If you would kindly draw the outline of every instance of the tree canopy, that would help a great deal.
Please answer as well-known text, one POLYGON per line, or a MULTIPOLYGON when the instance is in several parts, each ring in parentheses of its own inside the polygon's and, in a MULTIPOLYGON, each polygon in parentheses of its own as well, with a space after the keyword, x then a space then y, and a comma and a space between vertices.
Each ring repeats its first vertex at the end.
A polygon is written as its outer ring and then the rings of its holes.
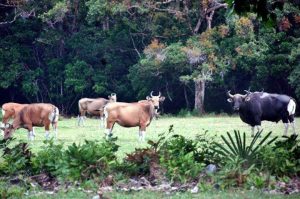
POLYGON ((226 91, 241 92, 246 89, 287 94, 300 101, 300 2, 296 0, 288 1, 200 0, 46 0, 36 1, 16 0, 0 0, 0 82, 1 102, 13 101, 20 102, 51 102, 57 105, 65 115, 77 113, 77 101, 82 97, 104 97, 113 92, 118 94, 118 100, 131 102, 145 98, 151 91, 163 93, 166 97, 163 107, 165 112, 176 113, 182 109, 195 110, 201 114, 205 112, 218 112, 229 111, 229 106, 226 102, 226 91))

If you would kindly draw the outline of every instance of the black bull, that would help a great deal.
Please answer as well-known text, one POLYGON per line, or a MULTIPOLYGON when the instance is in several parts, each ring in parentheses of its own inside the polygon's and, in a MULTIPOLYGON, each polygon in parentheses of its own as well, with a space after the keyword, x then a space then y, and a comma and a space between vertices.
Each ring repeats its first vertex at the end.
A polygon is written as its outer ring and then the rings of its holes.
POLYGON ((229 98, 226 100, 232 104, 234 110, 239 112, 240 117, 242 121, 248 124, 252 127, 252 136, 254 136, 254 126, 261 126, 261 121, 267 120, 268 121, 277 122, 281 120, 284 123, 285 127, 284 135, 287 135, 289 121, 291 123, 293 130, 294 134, 296 134, 294 121, 294 117, 296 109, 296 104, 294 99, 286 95, 274 94, 263 92, 252 92, 254 93, 249 92, 244 95, 238 94, 232 95, 229 90, 227 94, 229 98))

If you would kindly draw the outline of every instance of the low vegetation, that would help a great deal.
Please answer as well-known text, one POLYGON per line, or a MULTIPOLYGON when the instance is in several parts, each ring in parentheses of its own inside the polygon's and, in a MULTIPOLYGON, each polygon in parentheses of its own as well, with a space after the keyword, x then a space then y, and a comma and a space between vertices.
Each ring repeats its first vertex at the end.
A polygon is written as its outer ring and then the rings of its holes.
POLYGON ((272 136, 272 132, 265 134, 258 132, 256 136, 247 142, 245 133, 237 131, 227 133, 227 137, 223 136, 211 136, 208 131, 198 135, 194 138, 190 138, 174 133, 174 129, 171 125, 168 131, 159 135, 157 140, 148 140, 147 144, 121 157, 117 155, 120 149, 117 143, 119 138, 114 137, 109 140, 91 141, 87 140, 82 143, 74 143, 66 146, 53 140, 45 141, 37 152, 33 152, 27 143, 13 139, 1 142, 0 147, 2 157, 0 161, 0 198, 21 197, 25 194, 33 195, 42 190, 57 192, 68 187, 75 187, 85 190, 91 190, 93 194, 105 195, 107 191, 116 190, 125 191, 147 189, 170 192, 183 191, 205 192, 213 190, 220 191, 235 189, 253 190, 253 189, 269 191, 279 193, 292 193, 299 190, 300 142, 297 136, 279 138, 272 136), (13 187, 20 187, 19 190, 13 187))

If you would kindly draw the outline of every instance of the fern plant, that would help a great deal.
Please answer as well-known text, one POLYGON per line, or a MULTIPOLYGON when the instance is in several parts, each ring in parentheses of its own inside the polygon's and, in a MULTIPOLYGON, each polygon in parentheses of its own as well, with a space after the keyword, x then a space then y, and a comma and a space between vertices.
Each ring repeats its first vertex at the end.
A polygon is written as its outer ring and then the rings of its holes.
POLYGON ((270 132, 263 137, 259 143, 258 140, 262 133, 262 130, 257 133, 252 139, 249 145, 247 145, 246 140, 246 136, 245 131, 242 136, 240 132, 236 130, 234 130, 234 138, 228 131, 227 134, 228 138, 224 137, 226 136, 221 135, 221 137, 225 144, 225 146, 219 143, 215 143, 216 147, 214 149, 220 156, 225 158, 228 159, 234 160, 236 158, 240 158, 238 159, 245 160, 243 166, 245 167, 249 167, 254 161, 257 156, 258 153, 261 148, 266 145, 269 145, 274 142, 277 138, 277 136, 273 138, 269 141, 267 143, 267 140, 273 132, 270 132))

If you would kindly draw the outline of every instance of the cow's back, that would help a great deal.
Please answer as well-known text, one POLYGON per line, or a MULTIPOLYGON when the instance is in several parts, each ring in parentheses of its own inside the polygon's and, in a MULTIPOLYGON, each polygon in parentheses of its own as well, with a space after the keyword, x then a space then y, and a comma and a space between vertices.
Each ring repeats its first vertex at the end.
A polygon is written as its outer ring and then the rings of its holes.
POLYGON ((90 98, 83 98, 78 101, 79 106, 79 110, 82 111, 80 112, 85 111, 92 115, 98 115, 100 110, 110 101, 104 98, 94 98, 96 99, 90 98))
POLYGON ((104 98, 98 98, 92 101, 88 104, 87 108, 89 112, 92 111, 98 111, 104 107, 104 106, 110 101, 104 98))
POLYGON ((287 107, 291 99, 292 98, 286 95, 274 94, 273 94, 262 92, 256 92, 258 93, 253 93, 254 97, 253 98, 257 107, 259 115, 261 119, 261 120, 265 120, 277 122, 283 118, 288 116, 288 112, 287 107))
POLYGON ((29 104, 22 104, 10 102, 8 103, 6 103, 2 105, 2 109, 5 111, 14 111, 16 113, 20 112, 23 107, 29 104))
POLYGON ((42 126, 44 121, 49 119, 50 114, 51 114, 56 107, 54 105, 45 103, 37 103, 33 104, 30 104, 23 108, 20 113, 20 117, 21 123, 31 123, 38 126, 42 126))

